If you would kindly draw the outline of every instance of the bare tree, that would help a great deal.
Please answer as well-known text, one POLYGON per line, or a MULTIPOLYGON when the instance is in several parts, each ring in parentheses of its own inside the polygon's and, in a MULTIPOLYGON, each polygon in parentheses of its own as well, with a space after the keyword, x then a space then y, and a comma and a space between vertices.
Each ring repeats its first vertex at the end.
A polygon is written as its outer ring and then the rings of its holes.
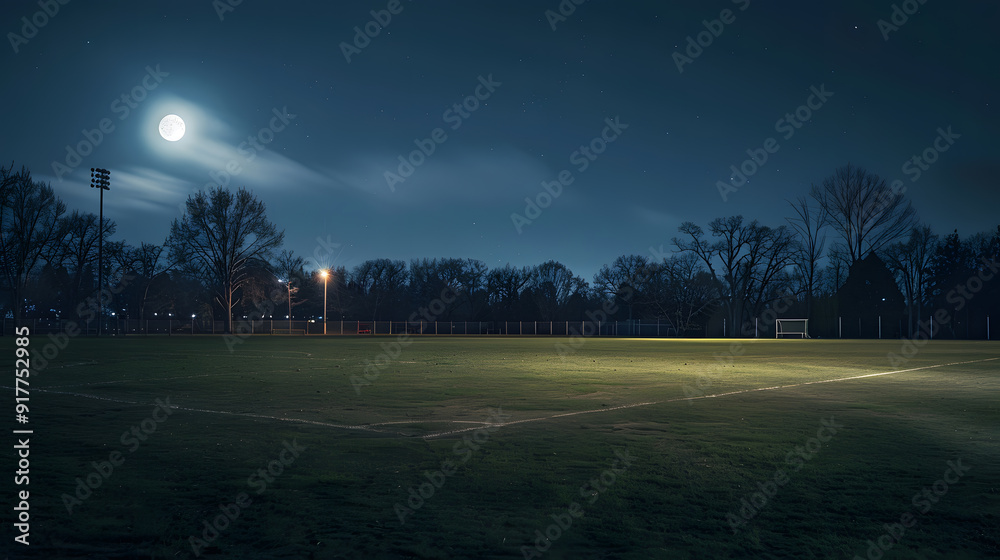
POLYGON ((827 255, 828 260, 828 264, 824 271, 822 278, 826 295, 834 295, 843 285, 846 282, 850 266, 850 258, 846 246, 839 242, 832 245, 827 255))
POLYGON ((849 265, 863 258, 872 252, 876 252, 907 235, 916 223, 915 211, 901 193, 896 192, 878 175, 849 164, 838 169, 819 186, 813 186, 811 195, 820 205, 825 212, 833 229, 842 237, 849 259, 849 265))
POLYGON ((275 249, 282 244, 284 236, 266 217, 265 205, 243 187, 234 194, 227 189, 214 188, 206 192, 199 192, 188 197, 185 215, 172 223, 168 244, 172 262, 184 263, 186 271, 199 275, 216 294, 216 299, 226 311, 226 331, 232 333, 233 307, 238 301, 238 292, 250 278, 249 271, 255 265, 268 262, 275 249))
MULTIPOLYGON (((104 235, 105 240, 117 230, 114 222, 106 218, 100 232, 98 226, 98 215, 91 213, 75 210, 63 218, 58 225, 60 238, 54 250, 58 252, 50 257, 53 264, 57 263, 65 267, 71 273, 71 301, 80 301, 84 293, 90 293, 96 284, 96 273, 99 260, 98 252, 100 235, 104 235)), ((104 263, 107 273, 114 263, 116 251, 121 250, 123 246, 108 244, 106 252, 108 256, 104 263)), ((112 276, 107 274, 107 279, 112 276)))
POLYGON ((701 326, 700 320, 710 312, 718 301, 717 283, 703 267, 699 258, 693 253, 687 252, 664 258, 662 263, 650 265, 651 273, 648 284, 648 296, 660 313, 678 335, 701 326))
POLYGON ((292 250, 284 249, 277 257, 274 267, 274 271, 286 285, 286 296, 288 300, 289 319, 291 319, 291 309, 309 301, 301 298, 296 302, 296 298, 307 279, 307 275, 304 270, 305 260, 300 256, 295 256, 292 250))
POLYGON ((24 306, 24 295, 29 278, 58 239, 58 226, 60 219, 66 211, 66 206, 55 194, 48 184, 32 181, 29 170, 22 168, 20 172, 13 173, 13 162, 8 168, 0 168, 0 264, 6 289, 10 291, 13 314, 16 322, 22 321, 24 306))
POLYGON ((906 242, 899 242, 889 246, 884 255, 886 263, 895 274, 907 300, 908 322, 908 336, 913 337, 914 318, 921 317, 922 305, 932 259, 938 244, 938 236, 932 233, 930 228, 924 224, 913 228, 909 238, 906 242))
POLYGON ((385 305, 390 305, 398 301, 407 282, 407 266, 404 261, 382 258, 369 260, 358 265, 352 270, 350 283, 356 288, 367 302, 373 320, 379 320, 379 309, 385 305))
POLYGON ((811 317, 813 299, 816 292, 820 273, 819 262, 823 257, 826 241, 826 237, 823 231, 827 224, 827 214, 821 207, 817 209, 812 207, 806 197, 801 196, 794 202, 788 201, 796 216, 786 218, 800 240, 800 247, 796 254, 796 263, 803 280, 807 313, 807 317, 811 317))
POLYGON ((441 297, 442 290, 449 289, 457 294, 456 300, 445 307, 442 317, 448 317, 464 308, 467 318, 477 318, 487 303, 485 292, 488 268, 482 261, 469 258, 444 258, 442 259, 412 259, 410 266, 410 290, 416 305, 425 305, 430 301, 441 297))
POLYGON ((619 305, 623 304, 627 305, 629 321, 633 316, 633 307, 636 303, 645 302, 645 294, 648 281, 653 271, 649 270, 651 264, 647 256, 641 255, 624 255, 616 258, 611 266, 605 265, 595 274, 593 290, 608 301, 614 302, 619 305))
POLYGON ((488 272, 486 280, 486 287, 490 306, 496 311, 500 311, 504 319, 509 319, 516 316, 520 302, 521 295, 531 279, 531 271, 528 267, 516 268, 508 264, 503 267, 493 269, 488 272))
POLYGON ((572 273, 565 265, 553 259, 531 269, 528 285, 538 309, 541 320, 555 321, 562 312, 566 310, 570 301, 574 297, 587 291, 587 282, 572 273))
POLYGON ((773 228, 759 224, 756 220, 746 223, 741 215, 714 219, 709 225, 712 236, 719 239, 713 243, 707 240, 701 227, 691 222, 685 222, 678 229, 691 240, 674 238, 673 242, 680 251, 688 251, 700 258, 716 282, 721 300, 726 307, 733 328, 729 332, 737 335, 741 321, 753 315, 761 313, 766 305, 779 299, 789 288, 788 268, 792 265, 797 246, 791 231, 785 226, 773 228))

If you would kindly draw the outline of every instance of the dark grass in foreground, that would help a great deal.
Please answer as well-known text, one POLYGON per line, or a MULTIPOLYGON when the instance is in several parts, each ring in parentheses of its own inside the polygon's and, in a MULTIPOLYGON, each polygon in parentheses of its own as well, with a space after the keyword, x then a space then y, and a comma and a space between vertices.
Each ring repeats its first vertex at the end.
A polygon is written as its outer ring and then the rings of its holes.
MULTIPOLYGON (((561 360, 553 338, 421 338, 403 349, 359 394, 351 383, 393 338, 252 337, 230 353, 219 337, 77 339, 31 381, 31 549, 12 545, 12 524, 6 523, 4 542, 14 558, 194 558, 189 537, 205 538, 205 528, 244 493, 253 501, 199 550, 204 558, 525 558, 579 559, 600 558, 854 558, 909 512, 917 522, 892 540, 886 558, 979 558, 1000 556, 1000 359, 828 383, 820 383, 686 401, 691 397, 999 357, 997 343, 934 342, 900 366, 889 363, 887 352, 900 353, 900 341, 704 341, 591 339, 561 360), (69 514, 62 499, 115 451, 125 460, 69 514), (177 409, 156 424, 144 441, 121 435, 153 416, 155 399, 168 399, 177 409), (932 503, 916 495, 935 484, 957 460, 968 470, 932 503), (499 407, 511 425, 427 439, 419 436, 476 426, 499 407), (248 477, 282 457, 289 464, 270 480, 248 477), (817 431, 830 419, 839 427, 818 449, 817 431), (430 497, 412 498, 430 478, 440 485, 430 497), (752 518, 734 532, 731 519, 742 510, 752 518), (293 456, 284 443, 306 448, 293 456), (743 499, 762 507, 746 509, 743 499)), ((12 504, 14 485, 3 485, 3 503, 12 504)))

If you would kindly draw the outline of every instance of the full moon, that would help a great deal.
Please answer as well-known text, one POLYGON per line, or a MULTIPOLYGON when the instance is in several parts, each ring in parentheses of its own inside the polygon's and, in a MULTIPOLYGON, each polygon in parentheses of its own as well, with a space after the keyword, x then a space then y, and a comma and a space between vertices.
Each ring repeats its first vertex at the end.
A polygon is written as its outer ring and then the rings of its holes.
POLYGON ((170 114, 162 118, 159 124, 159 133, 165 140, 173 142, 181 139, 185 133, 185 123, 178 115, 170 114))

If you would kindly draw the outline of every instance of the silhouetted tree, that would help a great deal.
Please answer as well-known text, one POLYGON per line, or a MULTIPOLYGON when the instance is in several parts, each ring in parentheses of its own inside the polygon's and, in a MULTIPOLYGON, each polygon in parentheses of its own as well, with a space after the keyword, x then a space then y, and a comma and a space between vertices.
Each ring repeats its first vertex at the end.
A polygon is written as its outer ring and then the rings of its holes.
POLYGON ((719 240, 712 243, 705 239, 703 230, 695 224, 685 221, 678 230, 687 235, 691 240, 674 238, 673 242, 679 250, 693 253, 702 261, 717 284, 720 297, 726 308, 728 317, 733 328, 727 331, 736 337, 740 331, 739 326, 746 320, 761 313, 767 305, 783 297, 790 289, 790 278, 787 270, 793 263, 797 246, 794 237, 786 226, 772 228, 759 224, 756 220, 746 223, 741 215, 714 219, 709 225, 712 236, 719 240))
POLYGON ((827 224, 827 214, 822 208, 813 208, 806 197, 802 196, 794 202, 789 202, 796 215, 786 218, 799 239, 799 248, 795 254, 795 263, 802 278, 807 317, 811 317, 813 300, 820 280, 821 270, 818 265, 824 254, 826 241, 826 237, 823 231, 827 224))
POLYGON ((172 261, 183 264, 185 271, 198 275, 215 293, 218 302, 226 312, 226 331, 232 333, 233 309, 234 303, 238 303, 238 292, 250 278, 247 273, 252 264, 269 262, 274 250, 282 244, 284 232, 280 231, 267 219, 265 205, 243 187, 234 194, 225 188, 212 188, 207 193, 199 192, 188 197, 184 216, 172 223, 168 244, 172 261))
POLYGON ((8 168, 0 168, 0 267, 2 271, 4 286, 11 296, 11 304, 16 324, 22 320, 25 305, 24 295, 30 275, 38 269, 45 254, 58 239, 58 224, 67 207, 54 193, 48 184, 32 181, 29 170, 22 168, 20 172, 13 173, 13 162, 8 168))
POLYGON ((937 236, 933 234, 928 226, 921 225, 913 228, 907 241, 893 244, 888 247, 885 252, 885 262, 896 275, 907 302, 908 325, 907 332, 909 337, 914 336, 915 320, 919 321, 922 316, 922 307, 924 302, 925 288, 932 257, 938 242, 937 236))
POLYGON ((486 277, 488 299, 494 320, 509 320, 519 318, 517 315, 520 308, 522 292, 530 282, 531 276, 531 271, 529 267, 515 268, 508 263, 504 266, 490 270, 486 277))
POLYGON ((351 271, 349 285, 354 287, 358 292, 365 308, 363 312, 374 320, 379 320, 392 317, 385 313, 394 311, 392 307, 401 300, 407 285, 407 267, 405 262, 401 260, 394 260, 382 258, 368 260, 358 265, 351 271))
POLYGON ((288 300, 286 309, 291 310, 309 301, 299 296, 308 278, 304 268, 305 262, 302 257, 294 255, 294 251, 285 249, 277 256, 273 269, 274 273, 278 276, 284 286, 288 300))
MULTIPOLYGON (((105 217, 102 233, 98 227, 98 215, 75 210, 63 217, 57 226, 60 238, 53 249, 58 252, 49 257, 53 263, 63 266, 69 271, 72 285, 69 290, 70 301, 80 302, 84 299, 84 295, 92 293, 96 285, 96 275, 99 258, 98 252, 100 235, 103 233, 105 241, 105 253, 104 257, 105 273, 109 272, 121 247, 106 241, 116 230, 116 223, 105 217)), ((112 275, 105 274, 109 281, 112 275)))
POLYGON ((604 265, 595 275, 593 289, 598 296, 627 310, 627 319, 633 319, 633 306, 638 303, 647 301, 647 285, 652 274, 648 257, 641 255, 624 255, 616 258, 610 266, 604 265))
POLYGON ((829 218, 831 226, 842 237, 851 265, 873 251, 877 251, 907 235, 915 224, 915 212, 910 203, 906 201, 902 193, 893 192, 884 179, 859 167, 848 164, 838 169, 819 186, 813 186, 811 196, 817 200, 829 218))
POLYGON ((587 283, 581 278, 574 275, 564 264, 551 260, 531 268, 527 289, 530 294, 530 301, 534 304, 537 319, 544 321, 565 320, 571 303, 576 296, 583 296, 587 290, 587 283))
POLYGON ((892 273, 876 253, 870 253, 867 257, 855 262, 850 269, 848 278, 836 295, 840 310, 845 320, 846 332, 850 332, 856 320, 861 319, 861 329, 858 333, 858 337, 873 338, 877 336, 881 320, 883 338, 895 338, 899 336, 897 325, 905 307, 904 297, 898 286, 892 273))
POLYGON ((649 265, 654 272, 647 283, 647 296, 659 312, 656 317, 666 320, 678 335, 701 327, 704 320, 716 305, 718 301, 717 283, 708 272, 704 270, 698 257, 691 253, 682 253, 665 258, 662 263, 649 265))

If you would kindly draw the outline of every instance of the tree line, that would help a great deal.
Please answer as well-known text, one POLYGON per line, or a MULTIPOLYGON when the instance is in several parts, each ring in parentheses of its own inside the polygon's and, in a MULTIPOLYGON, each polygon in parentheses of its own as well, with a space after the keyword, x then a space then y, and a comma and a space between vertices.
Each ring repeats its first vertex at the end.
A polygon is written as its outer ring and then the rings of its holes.
POLYGON ((19 322, 28 318, 78 320, 80 303, 118 284, 105 315, 131 319, 194 316, 224 321, 229 333, 240 318, 253 315, 268 299, 281 318, 309 319, 322 317, 325 292, 330 320, 401 321, 448 289, 456 295, 436 318, 442 321, 586 321, 595 309, 615 309, 609 320, 659 322, 678 335, 718 335, 718 323, 725 321, 728 336, 742 336, 757 318, 766 317, 765 332, 772 332, 774 316, 809 318, 825 325, 816 331, 830 337, 833 317, 871 325, 875 312, 893 336, 913 336, 935 310, 950 310, 953 321, 937 326, 952 336, 971 335, 968 323, 1000 310, 995 278, 1000 257, 1000 229, 961 237, 957 231, 941 236, 920 222, 904 192, 863 168, 845 164, 788 205, 784 223, 769 225, 739 215, 720 217, 702 225, 687 221, 678 228, 670 249, 643 255, 623 255, 602 266, 589 282, 555 260, 531 266, 490 266, 471 258, 371 259, 349 268, 332 262, 327 276, 284 246, 284 232, 267 218, 265 205, 248 190, 219 188, 192 194, 163 244, 115 240, 116 222, 74 209, 71 213, 48 184, 32 180, 29 169, 0 168, 0 288, 5 294, 4 312, 19 322), (98 286, 98 240, 104 237, 104 286, 98 286))

